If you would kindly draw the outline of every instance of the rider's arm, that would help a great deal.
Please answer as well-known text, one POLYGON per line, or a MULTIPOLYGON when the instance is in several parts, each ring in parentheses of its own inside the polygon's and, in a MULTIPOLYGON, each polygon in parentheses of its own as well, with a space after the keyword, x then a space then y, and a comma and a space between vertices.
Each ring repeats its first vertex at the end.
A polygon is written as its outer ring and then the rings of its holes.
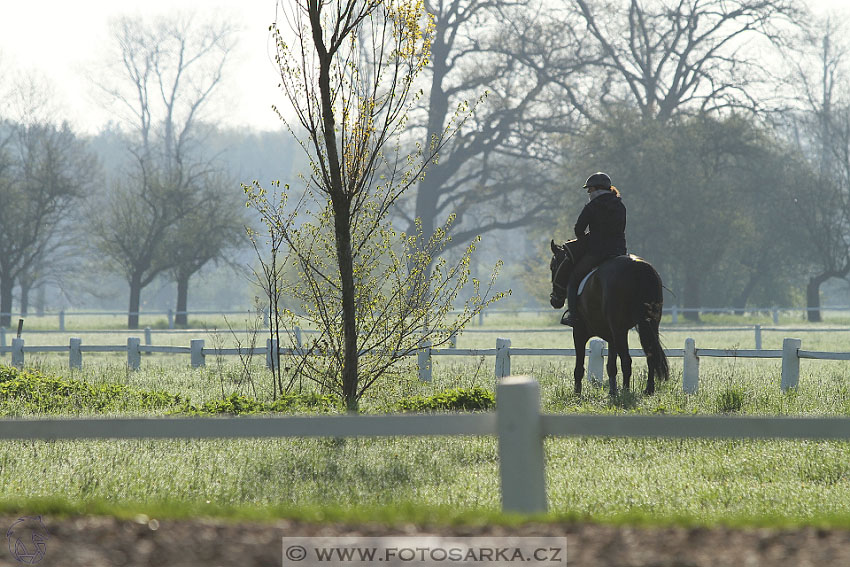
POLYGON ((591 217, 589 203, 583 209, 579 216, 574 228, 576 236, 580 240, 586 238, 586 231, 589 226, 591 217))

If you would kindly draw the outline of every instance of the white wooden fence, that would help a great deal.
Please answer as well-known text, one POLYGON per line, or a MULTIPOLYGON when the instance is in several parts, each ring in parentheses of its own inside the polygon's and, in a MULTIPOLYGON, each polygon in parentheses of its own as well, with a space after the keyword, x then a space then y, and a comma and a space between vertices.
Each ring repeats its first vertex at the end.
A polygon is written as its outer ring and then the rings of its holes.
MULTIPOLYGON (((267 368, 277 363, 273 358, 275 351, 280 356, 290 356, 302 354, 300 348, 279 348, 276 341, 268 339, 265 347, 207 348, 203 339, 191 339, 189 347, 175 346, 142 345, 138 337, 128 337, 126 345, 83 345, 80 338, 71 338, 68 346, 26 346, 23 338, 13 338, 11 347, 0 346, 0 356, 10 352, 13 366, 23 368, 26 353, 68 353, 70 369, 82 368, 83 353, 99 353, 126 352, 128 367, 132 370, 140 369, 142 353, 160 353, 189 355, 192 367, 204 367, 206 356, 264 355, 267 368)), ((850 352, 803 351, 800 338, 785 338, 781 350, 704 349, 696 347, 694 339, 687 338, 683 349, 664 349, 668 358, 683 358, 682 388, 685 393, 695 394, 699 387, 699 363, 701 357, 776 359, 782 360, 780 387, 783 391, 799 386, 800 359, 850 361, 850 352)), ((433 356, 495 356, 494 374, 496 379, 511 375, 511 356, 575 356, 575 349, 529 348, 512 348, 510 339, 497 337, 495 349, 466 349, 450 348, 434 349, 426 342, 417 353, 419 380, 431 382, 433 366, 432 361, 433 356)), ((604 358, 608 353, 603 340, 592 339, 589 346, 587 360, 588 377, 595 386, 602 386, 604 381, 604 358)), ((630 349, 631 357, 644 357, 644 352, 639 349, 630 349)))
MULTIPOLYGON (((259 315, 263 317, 264 325, 268 327, 269 315, 267 310, 259 312, 255 309, 246 309, 229 311, 221 310, 205 310, 177 311, 170 309, 159 311, 130 312, 126 311, 67 311, 63 309, 57 312, 43 312, 25 315, 17 313, 0 313, 13 318, 33 316, 38 317, 58 317, 59 331, 66 332, 66 318, 78 316, 108 316, 125 317, 129 315, 135 315, 141 317, 162 316, 166 317, 169 329, 173 329, 176 315, 194 316, 207 315, 259 315)), ((850 306, 825 306, 816 308, 796 307, 751 307, 743 308, 728 307, 712 308, 706 307, 686 308, 674 305, 663 308, 663 314, 670 315, 674 324, 679 323, 679 316, 686 313, 695 313, 699 314, 720 313, 734 314, 740 312, 757 314, 766 313, 771 313, 774 325, 778 325, 781 313, 820 311, 850 311, 850 306)), ((480 312, 477 321, 479 326, 483 325, 485 316, 500 314, 505 315, 517 315, 523 313, 531 313, 544 315, 554 313, 548 305, 534 308, 500 309, 490 309, 480 312)))
POLYGON ((546 436, 599 436, 608 437, 782 439, 850 439, 850 418, 833 418, 570 415, 541 414, 539 385, 529 376, 502 378, 497 387, 497 411, 487 413, 414 415, 198 418, 0 419, 0 439, 52 440, 63 439, 190 438, 373 437, 475 435, 498 437, 502 509, 509 512, 540 513, 547 511, 547 498, 543 441, 546 436))

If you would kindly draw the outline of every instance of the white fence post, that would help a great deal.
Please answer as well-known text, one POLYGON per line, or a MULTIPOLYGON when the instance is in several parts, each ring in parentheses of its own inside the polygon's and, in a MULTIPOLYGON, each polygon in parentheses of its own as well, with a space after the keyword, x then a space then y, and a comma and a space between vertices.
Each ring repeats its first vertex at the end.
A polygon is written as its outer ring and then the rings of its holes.
POLYGON ((169 329, 174 329, 174 314, 173 310, 169 308, 167 312, 168 326, 169 329))
POLYGON ((19 369, 22 369, 24 365, 24 339, 20 338, 12 338, 12 366, 13 366, 19 369))
POLYGON ((762 350, 762 332, 761 325, 757 324, 755 326, 755 350, 762 350))
POLYGON ((778 308, 774 307, 772 310, 773 324, 778 326, 779 322, 779 312, 778 308))
MULTIPOLYGON (((0 347, 4 348, 7 347, 6 331, 6 327, 0 327, 0 347)), ((5 353, 1 353, 0 356, 1 356, 5 357, 5 353)))
POLYGON ((683 391, 687 394, 696 394, 699 386, 699 359, 696 353, 695 342, 693 338, 687 338, 684 345, 683 366, 683 391))
POLYGON ((674 304, 672 307, 672 323, 677 325, 678 321, 678 306, 674 304))
POLYGON ((294 329, 294 332, 296 347, 300 349, 302 346, 302 332, 300 327, 296 326, 294 329))
POLYGON ((800 361, 798 354, 801 344, 801 339, 785 338, 783 342, 782 367, 781 374, 781 388, 782 392, 786 392, 790 388, 795 388, 798 386, 800 361))
POLYGON ((145 337, 145 345, 147 346, 151 346, 152 344, 152 337, 151 328, 149 327, 145 327, 144 331, 145 337))
POLYGON ((511 375, 511 367, 510 354, 511 340, 506 338, 496 338, 496 345, 495 376, 497 380, 511 375))
POLYGON ((58 316, 59 320, 59 330, 61 331, 65 331, 65 311, 61 309, 58 316))
POLYGON ((431 341, 423 341, 420 346, 420 349, 417 353, 418 372, 419 380, 425 382, 432 382, 432 368, 431 341))
POLYGON ((69 345, 69 369, 81 369, 82 365, 81 338, 70 338, 69 345))
POLYGON ((191 361, 192 368, 205 367, 205 356, 203 352, 204 344, 204 339, 193 339, 190 341, 191 361))
POLYGON ((139 369, 141 360, 140 345, 140 339, 137 337, 128 337, 127 342, 127 363, 129 368, 134 371, 139 369))
POLYGON ((588 374, 591 384, 597 387, 602 387, 604 383, 603 373, 604 365, 603 355, 604 341, 600 339, 592 339, 590 342, 590 351, 588 359, 588 374))
POLYGON ((450 334, 449 341, 450 348, 454 348, 453 349, 457 348, 457 331, 455 331, 450 334))
POLYGON ((526 376, 505 377, 497 386, 497 426, 499 441, 499 459, 503 512, 542 513, 547 510, 544 452, 540 411, 540 392, 538 382, 526 376))

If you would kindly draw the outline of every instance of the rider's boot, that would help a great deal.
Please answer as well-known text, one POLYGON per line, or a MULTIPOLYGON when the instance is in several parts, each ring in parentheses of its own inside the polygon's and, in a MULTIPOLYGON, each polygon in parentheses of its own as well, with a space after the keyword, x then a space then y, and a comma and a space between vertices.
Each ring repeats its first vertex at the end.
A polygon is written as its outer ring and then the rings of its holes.
POLYGON ((580 319, 577 308, 578 298, 578 291, 577 286, 569 285, 567 297, 568 311, 565 312, 561 319, 561 324, 573 327, 575 327, 580 323, 580 319))

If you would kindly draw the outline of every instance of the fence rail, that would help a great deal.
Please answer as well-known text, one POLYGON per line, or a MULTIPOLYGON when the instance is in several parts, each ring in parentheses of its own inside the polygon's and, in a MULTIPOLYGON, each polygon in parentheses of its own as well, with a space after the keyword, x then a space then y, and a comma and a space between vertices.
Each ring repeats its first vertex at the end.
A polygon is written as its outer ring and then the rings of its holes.
MULTIPOLYGON (((24 317, 58 317, 59 331, 66 332, 66 318, 77 316, 114 316, 123 317, 133 315, 140 317, 166 316, 169 329, 175 329, 175 316, 184 315, 187 319, 193 315, 244 315, 261 316, 265 326, 268 326, 269 314, 267 310, 248 309, 236 310, 198 310, 176 311, 172 309, 134 312, 124 311, 67 311, 63 309, 56 312, 40 312, 33 314, 26 314, 10 312, 2 312, 0 316, 7 316, 11 318, 24 317)), ((771 313, 774 325, 779 325, 780 313, 827 311, 850 311, 850 306, 796 307, 748 307, 744 308, 734 307, 698 307, 690 308, 674 305, 663 309, 662 314, 671 316, 673 324, 679 323, 679 316, 691 313, 702 314, 738 314, 743 313, 758 314, 771 313)), ((552 314, 552 308, 542 306, 538 308, 490 309, 479 313, 478 322, 479 326, 483 325, 485 316, 500 314, 515 315, 527 313, 542 314, 552 314)))
POLYGON ((840 418, 576 415, 541 414, 539 384, 529 376, 503 378, 497 386, 497 411, 488 413, 436 415, 340 416, 221 418, 0 419, 0 439, 50 440, 63 439, 178 438, 237 438, 442 436, 455 435, 497 436, 502 507, 506 512, 539 513, 548 510, 543 439, 547 436, 581 436, 671 438, 794 439, 850 440, 850 419, 840 418))
MULTIPOLYGON (((302 348, 280 348, 275 340, 268 339, 265 347, 207 348, 203 339, 192 339, 189 346, 168 346, 142 345, 138 337, 128 337, 126 345, 83 345, 80 338, 71 338, 68 346, 26 346, 23 338, 13 338, 11 347, 0 346, 0 356, 11 353, 12 365, 22 369, 26 353, 68 353, 70 369, 82 368, 83 353, 107 353, 126 352, 128 368, 138 370, 141 365, 141 353, 189 355, 191 367, 205 367, 207 356, 245 356, 264 355, 267 368, 280 368, 279 356, 300 356, 306 354, 302 348)), ((664 349, 667 358, 683 358, 682 388, 685 393, 696 394, 699 387, 699 358, 778 359, 782 360, 780 388, 784 391, 799 386, 800 359, 840 361, 850 361, 850 352, 833 352, 802 350, 800 338, 784 338, 782 350, 697 348, 694 339, 686 338, 683 349, 664 349)), ((434 349, 427 343, 409 356, 417 356, 419 380, 431 382, 434 356, 495 356, 494 374, 496 379, 511 375, 511 356, 575 356, 575 349, 529 348, 512 348, 510 339, 497 337, 495 348, 469 349, 450 348, 434 349)), ((587 360, 588 377, 592 384, 602 387, 604 374, 604 358, 609 353, 603 340, 592 339, 589 346, 587 360)), ((630 348, 631 357, 644 357, 644 351, 630 348)), ((327 354, 318 352, 319 356, 327 354)))

